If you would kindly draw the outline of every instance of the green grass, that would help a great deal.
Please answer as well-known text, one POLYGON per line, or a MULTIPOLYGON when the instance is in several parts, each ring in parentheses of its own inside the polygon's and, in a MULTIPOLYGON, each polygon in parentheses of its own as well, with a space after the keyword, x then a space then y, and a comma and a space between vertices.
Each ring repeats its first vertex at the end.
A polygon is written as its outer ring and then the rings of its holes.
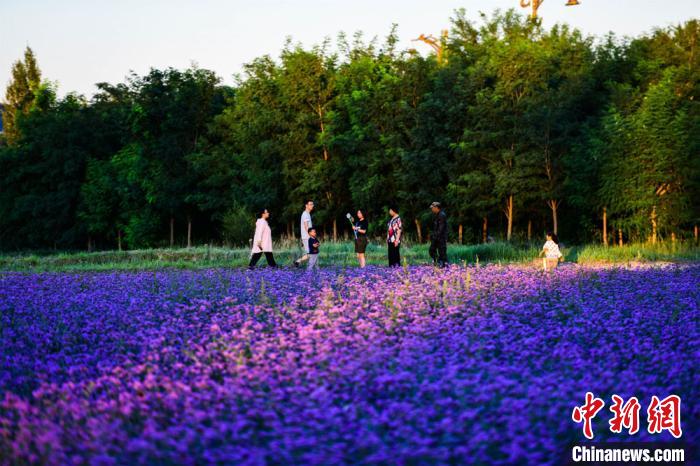
POLYGON ((655 261, 700 261, 700 248, 687 244, 664 242, 660 242, 654 245, 646 243, 625 245, 621 247, 615 246, 589 245, 573 248, 567 259, 581 263, 589 263, 604 262, 615 263, 640 261, 644 262, 655 261))
MULTIPOLYGON (((229 248, 200 246, 187 249, 151 249, 127 251, 69 252, 43 255, 31 254, 0 255, 0 270, 17 271, 88 271, 111 270, 136 270, 170 268, 182 268, 191 269, 217 267, 242 267, 247 265, 249 258, 249 248, 229 248)), ((563 252, 567 261, 579 263, 625 263, 643 261, 700 261, 700 248, 684 244, 660 243, 656 245, 646 244, 632 244, 621 247, 613 246, 587 245, 564 248, 563 252)), ((523 263, 531 262, 537 258, 540 245, 500 243, 465 245, 448 245, 448 258, 451 263, 474 263, 478 262, 523 263)), ((356 266, 357 262, 351 242, 323 242, 319 261, 320 265, 356 266)), ((402 258, 409 264, 429 264, 428 244, 402 245, 402 258)), ((288 242, 275 245, 275 258, 280 265, 290 265, 295 258, 301 255, 300 249, 292 246, 288 242)), ((386 249, 381 242, 373 242, 367 248, 367 260, 369 264, 386 264, 386 249)), ((267 263, 263 256, 260 265, 267 263)))

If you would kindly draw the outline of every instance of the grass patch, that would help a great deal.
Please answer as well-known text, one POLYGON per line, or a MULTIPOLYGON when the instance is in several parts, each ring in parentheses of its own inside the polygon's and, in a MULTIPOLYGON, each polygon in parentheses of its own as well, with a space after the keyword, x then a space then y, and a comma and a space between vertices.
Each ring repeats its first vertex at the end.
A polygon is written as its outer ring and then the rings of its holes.
MULTIPOLYGON (((31 254, 0 255, 0 270, 13 271, 89 271, 112 270, 142 270, 168 268, 189 269, 220 267, 246 267, 250 256, 249 248, 229 248, 200 246, 191 248, 167 249, 150 249, 127 251, 67 252, 43 255, 31 254)), ((606 248, 599 245, 586 245, 563 248, 566 261, 580 263, 627 263, 637 261, 700 261, 700 248, 687 244, 658 243, 658 244, 632 244, 621 247, 613 246, 606 248)), ((448 246, 448 258, 451 263, 506 263, 531 262, 537 258, 541 245, 498 242, 489 244, 459 245, 452 244, 448 246)), ((357 262, 352 242, 322 242, 319 265, 356 266, 357 262)), ((431 263, 428 244, 404 244, 401 249, 402 259, 411 265, 431 263)), ((301 250, 287 242, 275 246, 275 259, 281 266, 290 265, 294 259, 301 255, 301 250)), ((383 265, 387 263, 387 252, 383 242, 374 241, 367 247, 367 263, 383 265)), ((266 260, 262 258, 259 264, 264 265, 266 260)))
POLYGON ((601 245, 588 245, 576 248, 572 252, 571 259, 579 263, 594 263, 598 262, 613 263, 641 261, 700 261, 700 248, 684 243, 660 242, 656 244, 644 243, 605 247, 601 245))

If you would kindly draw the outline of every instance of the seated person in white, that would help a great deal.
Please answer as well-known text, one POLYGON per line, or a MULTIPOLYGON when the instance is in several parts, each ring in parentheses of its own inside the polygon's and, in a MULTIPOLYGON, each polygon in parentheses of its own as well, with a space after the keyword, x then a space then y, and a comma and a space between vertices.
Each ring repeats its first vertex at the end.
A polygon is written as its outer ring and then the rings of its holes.
POLYGON ((557 267, 559 261, 563 261, 563 256, 559 248, 557 235, 551 232, 547 232, 546 237, 546 241, 539 255, 544 256, 543 261, 543 267, 544 271, 547 271, 557 267))

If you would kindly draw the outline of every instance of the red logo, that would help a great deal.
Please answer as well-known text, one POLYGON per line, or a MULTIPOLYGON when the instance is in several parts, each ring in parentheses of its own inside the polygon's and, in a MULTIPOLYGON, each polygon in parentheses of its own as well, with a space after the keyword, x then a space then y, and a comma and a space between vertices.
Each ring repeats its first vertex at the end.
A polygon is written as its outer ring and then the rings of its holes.
POLYGON ((596 415, 604 406, 605 404, 603 400, 595 397, 591 392, 586 392, 586 401, 584 405, 575 407, 572 413, 572 418, 575 422, 579 423, 583 421, 584 424, 583 428, 584 436, 590 440, 594 437, 592 429, 592 420, 596 415))
POLYGON ((657 396, 653 396, 647 411, 648 419, 648 433, 660 433, 666 429, 676 438, 681 437, 682 433, 680 422, 680 406, 681 400, 679 396, 675 395, 671 395, 660 401, 657 396))
MULTIPOLYGON (((676 395, 669 395, 661 401, 657 396, 653 396, 647 410, 648 433, 655 434, 667 431, 676 438, 682 437, 680 406, 681 398, 676 395)), ((608 422, 610 431, 614 433, 621 433, 625 428, 629 435, 636 434, 640 429, 639 417, 641 406, 637 397, 631 397, 625 402, 623 398, 613 393, 612 398, 613 404, 609 407, 614 416, 608 422)), ((594 396, 591 392, 587 392, 584 405, 574 407, 572 414, 572 420, 577 423, 583 422, 583 434, 588 439, 593 439, 592 420, 605 405, 603 400, 594 396)))
POLYGON ((614 417, 609 422, 611 432, 616 433, 621 433, 623 427, 627 429, 629 435, 633 435, 639 431, 639 414, 641 406, 637 398, 632 396, 627 402, 623 404, 623 399, 617 395, 612 395, 613 403, 609 410, 614 413, 614 417))

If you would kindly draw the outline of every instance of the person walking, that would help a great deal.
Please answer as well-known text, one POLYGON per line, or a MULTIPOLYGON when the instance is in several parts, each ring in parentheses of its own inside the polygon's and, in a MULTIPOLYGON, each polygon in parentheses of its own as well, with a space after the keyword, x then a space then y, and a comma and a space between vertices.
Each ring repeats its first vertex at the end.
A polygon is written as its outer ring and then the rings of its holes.
POLYGON ((355 233, 355 251, 359 262, 360 268, 364 268, 366 265, 365 254, 368 243, 368 239, 367 235, 368 225, 367 219, 365 218, 364 213, 360 208, 356 211, 357 219, 353 225, 353 229, 355 233))
POLYGON ((311 216, 311 213, 314 208, 314 204, 313 200, 307 200, 305 203, 304 210, 301 215, 300 223, 301 237, 301 243, 304 254, 299 258, 294 261, 294 266, 299 267, 301 263, 309 259, 309 229, 313 227, 311 216))
POLYGON ((447 263, 447 217, 440 203, 435 201, 430 204, 430 207, 434 217, 433 220, 433 228, 431 232, 431 242, 429 250, 429 256, 433 259, 433 263, 441 267, 445 267, 447 263))
POLYGON ((388 223, 387 239, 388 249, 388 261, 390 267, 396 267, 400 266, 400 244, 402 232, 402 223, 398 211, 398 207, 393 203, 389 208, 389 214, 391 218, 388 223))
POLYGON ((267 219, 269 218, 270 214, 266 208, 259 212, 259 217, 256 222, 256 226, 253 241, 250 260, 249 264, 249 268, 254 268, 264 252, 269 267, 277 267, 272 250, 272 242, 271 231, 267 219))

